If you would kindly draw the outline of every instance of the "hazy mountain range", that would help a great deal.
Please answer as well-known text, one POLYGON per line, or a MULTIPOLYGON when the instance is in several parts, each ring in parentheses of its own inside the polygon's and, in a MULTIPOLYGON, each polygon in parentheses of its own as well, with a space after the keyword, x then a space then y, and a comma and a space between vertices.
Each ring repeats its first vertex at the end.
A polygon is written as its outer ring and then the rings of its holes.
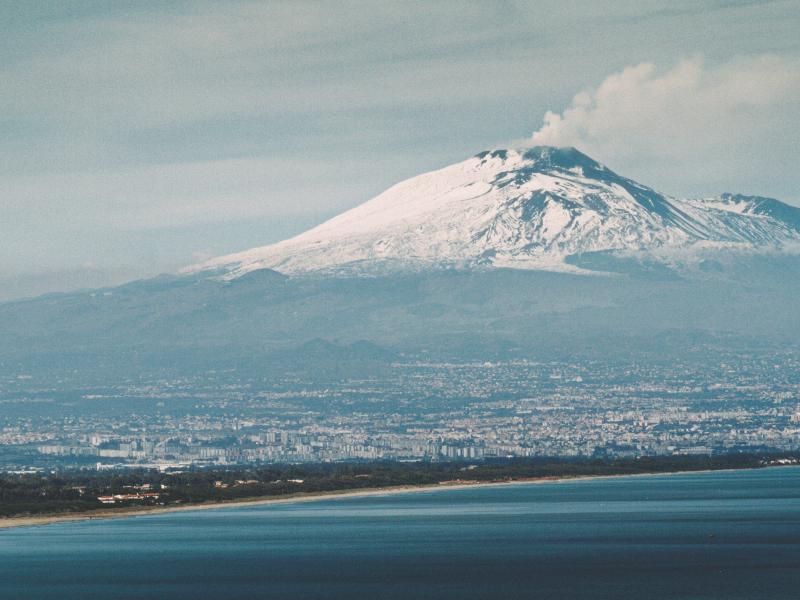
POLYGON ((0 305, 0 362, 8 372, 77 369, 119 377, 145 369, 195 370, 199 369, 306 370, 391 362, 401 356, 469 357, 636 354, 660 359, 705 347, 794 346, 800 332, 800 255, 800 209, 766 198, 728 194, 710 198, 676 200, 619 175, 572 148, 535 147, 529 150, 489 150, 455 165, 401 182, 373 199, 295 238, 195 265, 175 274, 107 289, 46 296, 0 305))

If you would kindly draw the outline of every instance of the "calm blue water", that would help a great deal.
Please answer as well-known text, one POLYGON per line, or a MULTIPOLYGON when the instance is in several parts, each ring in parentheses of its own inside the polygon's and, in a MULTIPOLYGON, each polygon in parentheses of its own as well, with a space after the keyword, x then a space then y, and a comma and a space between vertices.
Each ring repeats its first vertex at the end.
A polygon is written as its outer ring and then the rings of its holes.
POLYGON ((0 595, 3 599, 254 598, 454 598, 727 599, 798 599, 800 595, 800 467, 754 471, 646 477, 512 486, 332 500, 290 505, 231 508, 0 531, 0 595))

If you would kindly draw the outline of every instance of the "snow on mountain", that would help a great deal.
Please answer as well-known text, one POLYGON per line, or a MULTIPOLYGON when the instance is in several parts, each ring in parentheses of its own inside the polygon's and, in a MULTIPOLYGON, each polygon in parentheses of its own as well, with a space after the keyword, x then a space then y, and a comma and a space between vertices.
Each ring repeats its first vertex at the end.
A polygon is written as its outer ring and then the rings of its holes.
POLYGON ((608 250, 635 251, 717 245, 750 248, 800 241, 800 210, 773 199, 726 194, 716 198, 687 200, 673 199, 619 175, 573 148, 536 147, 523 150, 494 150, 481 153, 465 161, 403 181, 369 201, 289 240, 214 259, 188 268, 184 272, 221 271, 225 277, 234 278, 254 270, 268 268, 287 273, 356 271, 371 272, 453 266, 493 266, 556 270, 573 270, 563 261, 571 255, 608 250))

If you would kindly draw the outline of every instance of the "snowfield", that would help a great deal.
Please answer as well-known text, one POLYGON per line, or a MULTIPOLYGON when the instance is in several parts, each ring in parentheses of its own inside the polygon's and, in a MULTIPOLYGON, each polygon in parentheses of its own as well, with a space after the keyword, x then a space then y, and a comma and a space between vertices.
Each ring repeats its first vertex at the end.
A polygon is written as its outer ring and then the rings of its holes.
POLYGON ((184 273, 212 272, 229 280, 254 270, 269 268, 286 274, 355 272, 374 273, 448 267, 493 267, 577 271, 564 261, 569 256, 602 251, 638 252, 674 249, 683 252, 694 247, 776 248, 800 242, 800 210, 773 199, 725 194, 714 198, 685 200, 670 198, 617 174, 573 148, 536 147, 531 149, 486 151, 460 163, 403 181, 367 202, 293 238, 277 243, 214 259, 184 269, 184 273))

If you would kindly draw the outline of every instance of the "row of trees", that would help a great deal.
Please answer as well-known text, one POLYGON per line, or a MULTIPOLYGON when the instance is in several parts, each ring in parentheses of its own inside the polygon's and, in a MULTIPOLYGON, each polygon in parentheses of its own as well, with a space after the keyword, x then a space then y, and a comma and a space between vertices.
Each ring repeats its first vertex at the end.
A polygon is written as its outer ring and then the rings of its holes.
POLYGON ((472 463, 458 462, 428 462, 406 463, 384 461, 353 463, 335 463, 201 469, 170 473, 148 470, 103 471, 76 471, 47 474, 0 474, 0 516, 93 511, 110 508, 97 499, 101 496, 135 493, 144 490, 158 493, 159 497, 128 501, 119 504, 162 505, 228 501, 240 499, 411 485, 424 485, 457 480, 502 481, 532 478, 661 473, 689 470, 745 468, 760 467, 779 459, 796 458, 789 455, 732 454, 716 456, 645 457, 633 459, 585 459, 529 458, 492 459, 472 463))

